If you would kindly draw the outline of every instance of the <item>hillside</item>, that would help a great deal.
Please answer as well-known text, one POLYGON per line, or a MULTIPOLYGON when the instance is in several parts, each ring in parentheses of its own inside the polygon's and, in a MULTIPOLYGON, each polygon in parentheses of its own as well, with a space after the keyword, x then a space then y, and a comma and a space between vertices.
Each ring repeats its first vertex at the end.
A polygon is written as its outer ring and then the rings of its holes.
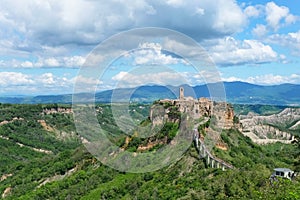
MULTIPOLYGON (((299 190, 300 184, 299 179, 293 182, 281 180, 275 188, 271 186, 268 179, 274 167, 285 167, 300 171, 299 154, 299 146, 295 144, 284 144, 278 143, 261 146, 254 143, 248 138, 243 136, 238 130, 230 129, 223 132, 220 137, 228 150, 222 150, 218 148, 213 149, 214 155, 232 164, 236 169, 223 171, 219 169, 209 168, 206 164, 205 160, 199 159, 198 153, 193 143, 178 161, 157 171, 138 174, 120 172, 103 165, 90 154, 81 143, 80 138, 76 133, 71 111, 69 105, 20 105, 0 104, 1 114, 0 137, 1 147, 0 156, 1 160, 0 165, 1 176, 0 187, 0 193, 7 199, 141 199, 222 199, 227 198, 236 199, 240 198, 251 199, 279 199, 283 198, 296 199, 300 197, 299 190), (49 150, 52 153, 39 152, 32 148, 49 150)), ((124 146, 124 134, 116 125, 112 119, 110 105, 100 104, 96 106, 98 120, 102 122, 104 130, 111 132, 110 139, 119 146, 124 146)), ((132 116, 137 119, 144 115, 146 120, 149 113, 149 105, 133 104, 130 108, 132 116)), ((153 137, 151 141, 157 141, 166 138, 166 143, 176 128, 176 121, 170 122, 156 138, 153 137)), ((128 151, 136 151, 139 145, 135 142, 146 142, 131 140, 126 147, 128 151)), ((154 151, 162 146, 157 146, 148 151, 154 151)))
MULTIPOLYGON (((286 84, 270 86, 263 86, 240 82, 224 82, 224 86, 226 94, 226 98, 228 102, 236 104, 253 104, 276 105, 290 105, 299 106, 300 98, 300 94, 296 92, 300 90, 300 85, 286 84)), ((95 98, 96 102, 127 102, 130 100, 136 102, 152 102, 156 100, 168 98, 173 99, 178 95, 178 90, 180 86, 160 86, 155 85, 151 86, 143 86, 135 88, 123 88, 95 93, 95 98)), ((39 103, 72 103, 72 94, 67 94, 65 95, 54 95, 29 97, 0 97, 0 102, 5 103, 28 103, 32 104, 39 103)), ((214 83, 210 83, 206 85, 192 86, 182 85, 185 89, 187 96, 200 97, 211 97, 208 88, 214 88, 215 84, 214 83)), ((78 94, 84 97, 84 94, 78 94)))

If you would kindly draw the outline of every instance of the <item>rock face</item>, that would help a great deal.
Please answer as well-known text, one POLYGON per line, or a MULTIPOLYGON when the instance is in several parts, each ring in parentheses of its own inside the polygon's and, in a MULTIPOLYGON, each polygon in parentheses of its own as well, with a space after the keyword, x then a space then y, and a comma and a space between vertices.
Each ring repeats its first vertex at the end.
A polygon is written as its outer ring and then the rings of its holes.
POLYGON ((178 112, 182 113, 186 113, 195 119, 198 119, 202 117, 215 117, 215 124, 218 128, 225 129, 231 129, 234 125, 234 114, 233 107, 229 104, 225 102, 215 102, 208 99, 204 98, 195 99, 191 97, 184 97, 184 89, 180 87, 180 98, 173 100, 167 99, 161 100, 155 105, 151 107, 150 114, 150 119, 154 125, 158 125, 162 124, 166 120, 170 120, 172 117, 172 109, 176 108, 178 112))
POLYGON ((293 139, 293 135, 289 133, 289 129, 290 130, 300 129, 300 108, 286 108, 280 113, 267 116, 260 116, 253 113, 249 113, 248 115, 243 115, 239 117, 240 121, 242 124, 241 132, 245 135, 251 138, 254 142, 262 144, 275 142, 279 142, 290 143, 293 139))
POLYGON ((159 105, 153 105, 150 110, 150 119, 151 121, 153 126, 158 126, 163 124, 165 120, 166 119, 168 118, 167 114, 167 110, 166 109, 165 110, 163 106, 159 105))
POLYGON ((9 177, 13 176, 13 174, 5 174, 1 176, 0 181, 0 182, 5 180, 9 177))
POLYGON ((2 194, 2 197, 3 199, 7 197, 11 192, 12 188, 11 187, 7 187, 9 188, 6 188, 2 194))
POLYGON ((234 113, 232 105, 231 105, 227 103, 221 102, 223 103, 214 103, 213 109, 211 114, 217 117, 217 121, 218 125, 216 126, 220 127, 224 129, 229 129, 233 127, 234 127, 234 113))

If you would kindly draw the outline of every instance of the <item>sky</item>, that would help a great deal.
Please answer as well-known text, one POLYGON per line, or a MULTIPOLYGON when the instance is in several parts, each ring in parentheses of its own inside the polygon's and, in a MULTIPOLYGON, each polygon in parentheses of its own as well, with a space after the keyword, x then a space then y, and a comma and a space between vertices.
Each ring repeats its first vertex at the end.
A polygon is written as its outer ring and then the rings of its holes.
MULTIPOLYGON (((172 0, 161 1, 155 0, 134 0, 130 1, 118 0, 107 1, 103 0, 76 0, 72 1, 64 0, 0 0, 0 96, 61 94, 72 93, 74 89, 74 83, 82 83, 82 89, 97 86, 97 90, 105 90, 117 87, 133 87, 145 84, 177 84, 186 83, 192 85, 202 84, 213 80, 214 74, 210 74, 205 68, 201 70, 193 68, 186 58, 165 50, 167 43, 153 42, 140 42, 130 51, 116 55, 102 76, 85 77, 79 72, 87 63, 96 48, 115 35, 135 28, 156 27, 177 31, 194 40, 203 50, 213 63, 222 81, 241 81, 263 85, 274 85, 286 83, 300 84, 300 70, 299 66, 300 56, 300 1, 292 0, 261 1, 207 0, 196 1, 172 0), (149 76, 155 67, 155 77, 149 76), (177 81, 184 78, 183 82, 177 81)), ((185 52, 193 52, 190 46, 183 44, 176 44, 185 48, 185 52)), ((117 45, 128 42, 119 41, 117 45)))

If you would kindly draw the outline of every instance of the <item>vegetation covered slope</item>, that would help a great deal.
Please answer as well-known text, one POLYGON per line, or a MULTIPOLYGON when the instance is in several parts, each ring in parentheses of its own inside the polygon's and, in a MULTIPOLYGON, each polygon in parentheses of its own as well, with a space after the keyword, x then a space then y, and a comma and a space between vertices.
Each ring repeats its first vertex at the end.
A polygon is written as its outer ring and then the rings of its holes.
MULTIPOLYGON (((80 143, 78 137, 73 135, 74 126, 71 114, 55 113, 45 115, 41 114, 46 106, 52 107, 57 105, 32 105, 28 106, 10 105, 1 105, 1 113, 4 117, 0 121, 6 120, 10 123, 0 125, 0 135, 9 139, 0 138, 0 142, 2 142, 0 154, 1 162, 0 168, 2 177, 0 183, 0 194, 6 194, 4 199, 227 199, 300 199, 300 180, 291 181, 281 180, 272 185, 268 181, 274 167, 287 167, 300 172, 299 153, 299 148, 298 144, 289 145, 276 143, 271 145, 259 146, 253 143, 236 130, 229 130, 222 133, 221 137, 228 147, 227 151, 214 149, 215 155, 233 164, 236 169, 224 171, 207 167, 205 161, 198 158, 198 154, 193 144, 178 162, 154 172, 140 174, 122 173, 103 165, 92 156, 80 143), (52 153, 45 153, 36 151, 31 147, 42 148, 52 151, 52 153), (38 120, 44 120, 51 129, 46 130, 38 120), (14 117, 22 118, 24 120, 11 122, 14 117), (71 137, 60 137, 62 132, 71 137), (16 142, 23 143, 23 147, 19 146, 16 142)), ((122 132, 116 126, 112 119, 110 107, 106 105, 99 105, 98 121, 106 123, 105 129, 112 132, 116 142, 123 137, 122 132)), ((134 105, 131 109, 147 115, 146 106, 134 105)))

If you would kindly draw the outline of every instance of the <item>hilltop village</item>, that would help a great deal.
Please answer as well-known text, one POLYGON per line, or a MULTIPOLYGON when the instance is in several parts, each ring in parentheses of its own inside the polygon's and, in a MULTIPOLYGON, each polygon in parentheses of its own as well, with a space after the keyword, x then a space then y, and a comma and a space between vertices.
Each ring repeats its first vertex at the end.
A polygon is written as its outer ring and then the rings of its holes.
MULTIPOLYGON (((165 99, 157 101, 160 104, 166 104, 177 107, 179 112, 188 114, 195 119, 198 119, 202 117, 208 117, 210 118, 214 116, 216 121, 217 126, 223 129, 228 129, 233 128, 234 124, 234 111, 232 105, 228 103, 224 102, 216 102, 211 100, 207 98, 203 98, 196 99, 192 97, 184 97, 184 88, 180 87, 179 95, 179 99, 165 99)), ((153 124, 158 124, 162 123, 162 120, 168 118, 168 110, 165 110, 165 116, 158 115, 155 109, 155 104, 150 111, 150 119, 153 124)))

